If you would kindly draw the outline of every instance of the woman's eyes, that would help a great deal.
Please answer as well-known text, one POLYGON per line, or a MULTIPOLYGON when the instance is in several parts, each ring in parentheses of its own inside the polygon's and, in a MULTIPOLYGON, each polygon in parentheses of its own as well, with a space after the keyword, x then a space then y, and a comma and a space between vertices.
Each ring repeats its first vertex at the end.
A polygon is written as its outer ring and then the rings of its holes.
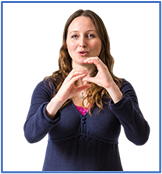
POLYGON ((71 38, 75 39, 75 38, 79 37, 76 35, 72 35, 71 38))
MULTIPOLYGON (((95 38, 95 35, 93 34, 87 34, 86 37, 89 38, 95 38)), ((72 35, 71 37, 72 39, 76 39, 80 36, 78 35, 72 35)))
POLYGON ((92 34, 91 34, 86 35, 90 38, 94 38, 95 36, 92 34))

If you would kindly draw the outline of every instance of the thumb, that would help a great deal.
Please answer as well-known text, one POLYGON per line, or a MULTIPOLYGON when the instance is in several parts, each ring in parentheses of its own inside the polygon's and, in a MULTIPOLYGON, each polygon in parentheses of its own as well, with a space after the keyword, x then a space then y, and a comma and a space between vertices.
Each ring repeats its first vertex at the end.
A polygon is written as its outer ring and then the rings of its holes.
POLYGON ((83 85, 79 87, 77 87, 77 92, 79 92, 87 89, 91 87, 91 85, 90 84, 87 84, 83 85))
POLYGON ((94 84, 94 78, 92 77, 86 77, 82 79, 82 81, 87 82, 93 82, 94 84))

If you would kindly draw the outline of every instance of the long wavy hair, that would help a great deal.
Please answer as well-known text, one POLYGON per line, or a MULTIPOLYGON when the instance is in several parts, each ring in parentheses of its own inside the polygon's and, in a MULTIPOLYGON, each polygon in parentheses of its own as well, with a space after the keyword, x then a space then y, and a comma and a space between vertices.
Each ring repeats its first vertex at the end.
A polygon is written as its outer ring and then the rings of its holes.
MULTIPOLYGON (((56 95, 61 86, 63 82, 68 75, 72 69, 72 60, 68 52, 66 43, 68 28, 72 21, 76 18, 80 16, 89 17, 93 22, 95 26, 100 39, 101 39, 102 46, 101 51, 99 57, 106 66, 107 66, 110 73, 113 79, 120 89, 122 83, 121 79, 117 77, 113 74, 113 70, 114 60, 110 53, 110 43, 106 28, 102 20, 97 14, 90 10, 85 10, 80 9, 72 14, 68 19, 65 25, 63 35, 63 42, 61 47, 60 50, 58 64, 59 62, 59 67, 58 71, 52 72, 54 73, 50 76, 49 76, 44 79, 50 79, 49 82, 50 87, 52 82, 53 83, 54 83, 56 87, 55 92, 56 95)), ((103 110, 103 103, 107 101, 108 98, 111 99, 111 97, 108 93, 106 89, 97 85, 93 83, 91 83, 90 82, 91 86, 90 88, 86 90, 86 94, 84 98, 83 99, 83 107, 84 105, 84 100, 86 100, 90 106, 95 104, 101 109, 99 110, 103 110)), ((91 76, 94 77, 97 73, 97 67, 91 76)), ((67 100, 69 101, 66 101, 62 107, 63 107, 72 100, 67 100)), ((90 113, 93 108, 92 106, 89 111, 90 113)))

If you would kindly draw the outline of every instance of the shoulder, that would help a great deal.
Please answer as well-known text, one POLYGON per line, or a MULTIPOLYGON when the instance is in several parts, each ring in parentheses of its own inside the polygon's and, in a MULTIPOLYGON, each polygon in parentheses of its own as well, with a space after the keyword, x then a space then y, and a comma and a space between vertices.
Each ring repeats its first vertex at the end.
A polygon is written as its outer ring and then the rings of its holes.
POLYGON ((49 86, 54 89, 57 88, 57 87, 60 83, 62 80, 62 76, 60 72, 58 71, 54 71, 56 72, 52 72, 54 73, 50 76, 45 77, 44 80, 43 79, 45 85, 49 86))
POLYGON ((121 91, 124 95, 128 96, 138 102, 137 100, 137 96, 135 90, 132 85, 131 83, 124 79, 120 79, 122 80, 122 84, 121 91))
POLYGON ((129 88, 133 88, 130 82, 129 82, 124 78, 118 78, 114 79, 114 81, 116 84, 120 89, 120 90, 124 91, 122 90, 126 90, 124 89, 131 87, 129 88))
POLYGON ((37 84, 33 92, 34 95, 39 95, 44 96, 42 95, 47 95, 51 98, 54 96, 55 92, 55 84, 53 79, 49 78, 45 79, 47 78, 44 79, 37 84))
POLYGON ((124 79, 120 79, 122 80, 122 83, 121 90, 124 95, 125 93, 128 94, 135 94, 136 96, 135 91, 131 83, 124 79))
POLYGON ((36 87, 36 88, 40 89, 44 89, 49 90, 51 85, 52 88, 55 88, 54 82, 53 79, 45 79, 47 78, 44 79, 37 84, 36 87), (53 83, 51 83, 52 81, 53 83))
POLYGON ((131 89, 133 89, 133 88, 132 84, 123 78, 120 80, 122 80, 122 84, 121 89, 123 91, 131 89))

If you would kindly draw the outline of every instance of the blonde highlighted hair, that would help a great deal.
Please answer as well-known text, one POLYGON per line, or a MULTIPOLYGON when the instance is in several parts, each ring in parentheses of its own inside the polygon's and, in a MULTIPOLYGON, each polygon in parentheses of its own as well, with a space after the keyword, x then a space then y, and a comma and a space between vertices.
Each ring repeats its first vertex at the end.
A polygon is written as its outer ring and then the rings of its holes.
MULTIPOLYGON (((55 71, 51 76, 44 78, 46 79, 50 79, 49 84, 54 83, 55 83, 56 87, 55 94, 57 93, 61 86, 63 82, 68 75, 72 69, 72 60, 68 52, 66 43, 68 28, 72 21, 77 17, 82 16, 91 18, 96 28, 98 35, 101 40, 102 46, 101 51, 99 57, 102 61, 107 67, 113 79, 119 87, 120 89, 122 83, 121 79, 117 77, 113 74, 113 70, 114 60, 110 53, 110 43, 106 28, 102 20, 97 14, 90 10, 79 10, 75 12, 68 18, 68 19, 65 25, 63 35, 63 42, 60 51, 58 63, 59 63, 59 67, 58 71, 55 71)), ((107 91, 104 88, 97 85, 93 83, 89 83, 91 84, 91 86, 86 92, 87 95, 84 97, 83 101, 86 100, 89 104, 94 106, 95 103, 102 111, 103 109, 103 102, 111 98, 107 91)), ((96 69, 91 76, 95 76, 97 73, 97 67, 96 69)), ((62 107, 66 105, 70 100, 67 100, 62 107)), ((93 108, 93 107, 89 110, 90 114, 93 108)))

